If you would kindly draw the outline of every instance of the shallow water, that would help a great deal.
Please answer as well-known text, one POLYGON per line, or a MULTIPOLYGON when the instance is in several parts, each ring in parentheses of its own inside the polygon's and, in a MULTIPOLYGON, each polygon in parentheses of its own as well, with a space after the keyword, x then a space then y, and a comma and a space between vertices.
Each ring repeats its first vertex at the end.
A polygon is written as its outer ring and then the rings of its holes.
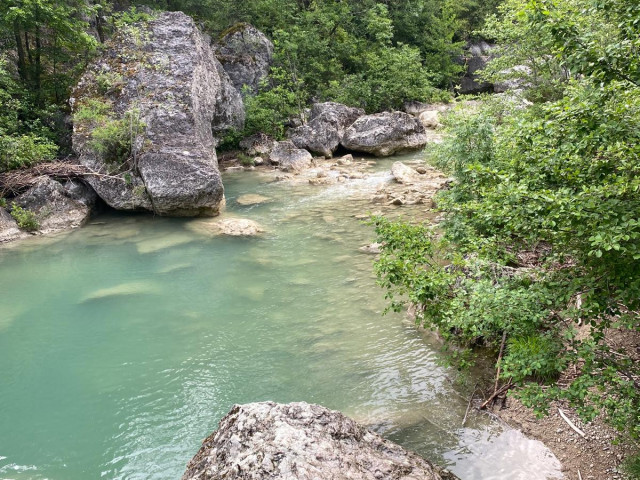
POLYGON ((97 218, 93 225, 63 235, 32 239, 0 249, 0 479, 178 479, 202 441, 233 404, 264 400, 314 402, 342 411, 395 441, 449 467, 464 480, 546 479, 559 477, 557 460, 538 442, 526 440, 519 432, 505 429, 484 415, 473 415, 461 429, 469 393, 453 385, 454 374, 438 364, 438 346, 399 315, 380 316, 386 304, 372 274, 372 257, 357 250, 373 240, 371 230, 354 217, 374 209, 361 196, 387 181, 390 162, 379 162, 377 175, 345 186, 314 187, 265 182, 255 173, 226 175, 228 213, 259 221, 268 232, 261 238, 210 237, 197 228, 199 221, 110 214, 97 218), (273 201, 257 206, 239 206, 234 200, 244 193, 260 193, 273 201))

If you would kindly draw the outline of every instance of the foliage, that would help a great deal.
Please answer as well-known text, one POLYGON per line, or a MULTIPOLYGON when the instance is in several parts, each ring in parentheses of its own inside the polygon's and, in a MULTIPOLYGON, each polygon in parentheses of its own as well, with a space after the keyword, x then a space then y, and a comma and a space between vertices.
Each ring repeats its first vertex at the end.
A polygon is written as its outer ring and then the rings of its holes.
POLYGON ((74 122, 78 128, 89 132, 88 147, 105 160, 114 166, 119 167, 132 157, 135 162, 135 157, 138 152, 144 133, 145 126, 140 117, 140 111, 135 108, 128 109, 121 117, 116 117, 110 104, 96 99, 90 99, 79 105, 74 115, 74 122))
POLYGON ((300 113, 305 103, 305 92, 301 90, 299 81, 296 77, 280 67, 272 67, 270 77, 270 82, 264 81, 257 95, 245 97, 246 122, 245 135, 261 132, 278 139, 283 139, 286 125, 290 118, 300 113))
POLYGON ((629 476, 630 480, 640 480, 640 454, 637 454, 632 457, 626 459, 622 466, 623 471, 629 476))
POLYGON ((17 223, 19 228, 23 229, 30 232, 35 231, 39 229, 39 223, 36 214, 28 209, 24 209, 14 202, 11 206, 11 210, 10 213, 17 223))
POLYGON ((443 237, 434 244, 434 235, 414 234, 407 227, 377 222, 379 239, 384 245, 377 269, 384 287, 418 305, 419 320, 442 331, 445 338, 463 346, 486 345, 496 349, 504 331, 508 338, 501 367, 501 376, 522 387, 518 393, 525 403, 543 413, 552 399, 566 399, 586 421, 604 412, 611 424, 632 438, 640 439, 640 367, 626 351, 613 351, 605 340, 610 329, 639 332, 640 296, 640 176, 640 102, 638 41, 640 30, 638 5, 618 0, 508 0, 503 11, 503 20, 488 24, 504 37, 520 43, 509 63, 496 63, 493 72, 523 61, 539 75, 537 84, 529 74, 524 78, 534 86, 527 94, 534 104, 516 96, 484 101, 482 106, 454 113, 447 121, 448 137, 430 159, 453 176, 454 182, 439 195, 437 205, 444 212, 443 237), (577 373, 566 387, 552 381, 568 365, 575 366, 577 373), (539 383, 553 382, 543 388, 539 383))
POLYGON ((51 160, 55 157, 58 147, 47 139, 33 135, 0 135, 0 172, 31 165, 44 161, 51 160))

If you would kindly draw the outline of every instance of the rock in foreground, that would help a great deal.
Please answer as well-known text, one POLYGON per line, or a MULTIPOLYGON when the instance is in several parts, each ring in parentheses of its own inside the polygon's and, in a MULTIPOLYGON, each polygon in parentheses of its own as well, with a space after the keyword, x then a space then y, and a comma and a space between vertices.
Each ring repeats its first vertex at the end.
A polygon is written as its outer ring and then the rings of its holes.
POLYGON ((320 406, 304 403, 278 404, 271 402, 235 406, 220 423, 218 430, 205 440, 201 449, 189 463, 181 480, 241 479, 245 480, 280 479, 313 480, 317 479, 456 480, 455 476, 434 466, 427 461, 370 431, 340 413, 320 406))
POLYGON ((368 153, 382 157, 388 156, 398 153, 408 152, 421 149, 428 143, 428 137, 424 127, 419 120, 403 112, 385 112, 377 114, 360 117, 347 129, 341 142, 344 147, 349 150, 368 153))

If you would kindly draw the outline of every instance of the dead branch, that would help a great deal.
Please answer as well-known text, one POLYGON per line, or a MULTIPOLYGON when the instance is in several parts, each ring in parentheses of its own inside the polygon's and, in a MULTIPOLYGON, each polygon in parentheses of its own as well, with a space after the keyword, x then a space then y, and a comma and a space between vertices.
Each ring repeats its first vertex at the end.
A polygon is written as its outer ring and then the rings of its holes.
POLYGON ((581 430, 572 422, 569 419, 559 407, 558 411, 563 420, 570 426, 573 430, 584 438, 586 437, 586 434, 581 430))
POLYGON ((55 161, 57 162, 43 163, 28 168, 13 170, 8 172, 0 173, 0 197, 11 196, 15 196, 36 184, 38 180, 44 176, 59 180, 81 179, 89 176, 112 179, 124 182, 123 178, 94 171, 82 165, 63 161, 55 161))
POLYGON ((482 410, 486 408, 495 398, 501 394, 506 392, 507 390, 513 386, 513 384, 511 380, 508 381, 508 382, 496 391, 480 406, 480 410, 482 410))

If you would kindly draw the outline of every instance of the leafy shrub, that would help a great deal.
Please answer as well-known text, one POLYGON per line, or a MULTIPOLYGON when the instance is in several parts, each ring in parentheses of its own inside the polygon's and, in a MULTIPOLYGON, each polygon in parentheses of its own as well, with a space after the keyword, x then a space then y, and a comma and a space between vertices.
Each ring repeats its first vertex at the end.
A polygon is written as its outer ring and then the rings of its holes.
POLYGON ((629 476, 630 480, 640 480, 640 453, 626 459, 623 463, 622 468, 625 473, 629 476))
POLYGON ((16 221, 19 228, 23 229, 30 232, 38 230, 39 224, 37 217, 35 213, 29 210, 23 208, 18 205, 14 202, 11 206, 11 210, 10 212, 12 216, 16 221))
POLYGON ((37 163, 54 159, 59 148, 49 139, 30 134, 24 135, 0 135, 0 171, 4 171, 32 165, 37 163))
POLYGON ((140 111, 134 108, 127 110, 121 118, 115 118, 110 104, 101 100, 89 99, 78 107, 74 115, 74 121, 78 127, 88 132, 89 138, 87 146, 107 162, 117 167, 122 165, 137 153, 138 144, 140 139, 144 134, 145 125, 140 118, 140 111))

